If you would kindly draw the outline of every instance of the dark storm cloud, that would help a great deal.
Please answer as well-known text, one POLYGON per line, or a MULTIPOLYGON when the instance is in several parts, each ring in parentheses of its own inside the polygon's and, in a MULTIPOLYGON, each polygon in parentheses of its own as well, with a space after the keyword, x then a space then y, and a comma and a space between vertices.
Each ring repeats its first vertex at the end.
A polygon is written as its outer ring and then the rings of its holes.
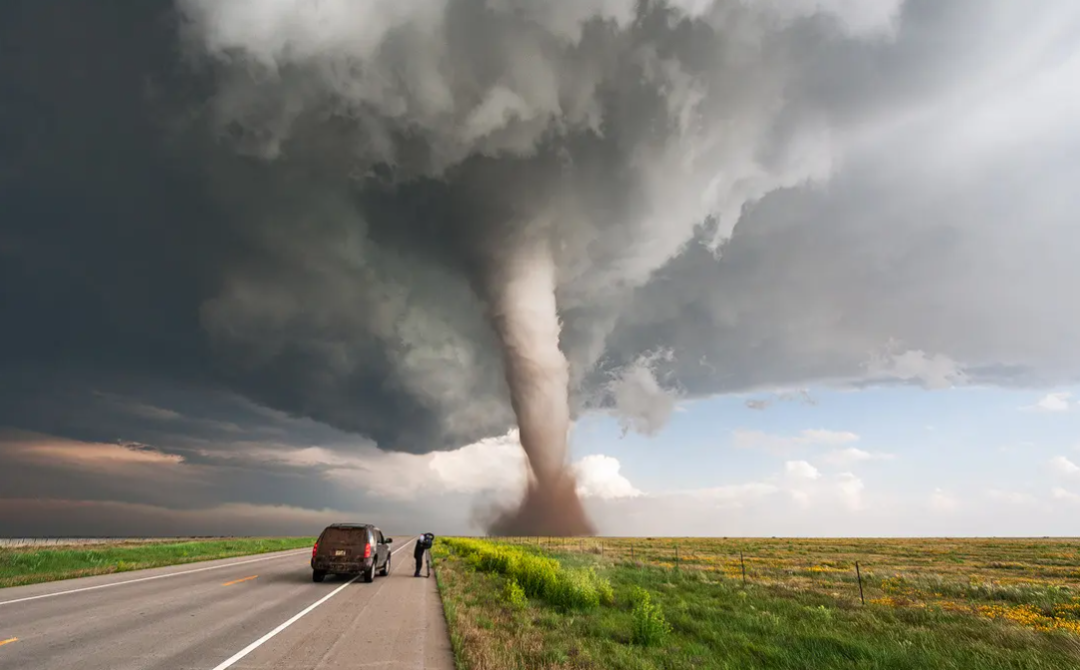
MULTIPOLYGON (((328 288, 319 282, 319 268, 276 256, 283 252, 326 253, 338 240, 320 237, 318 230, 300 231, 286 249, 265 248, 262 240, 254 241, 209 192, 206 155, 176 147, 178 142, 206 141, 202 136, 173 134, 178 115, 199 105, 200 80, 184 73, 176 37, 177 23, 168 1, 117 8, 67 7, 60 13, 49 3, 16 3, 5 8, 3 80, 10 92, 3 107, 3 223, 0 271, 0 362, 0 424, 94 439, 113 438, 122 427, 86 412, 93 389, 174 386, 173 394, 194 397, 211 389, 232 388, 263 403, 354 429, 395 447, 421 452, 439 445, 426 411, 396 382, 385 351, 356 342, 353 355, 361 359, 344 379, 328 386, 320 377, 333 362, 319 342, 283 344, 270 366, 230 366, 228 355, 213 351, 200 315, 227 289, 226 275, 252 267, 300 294, 328 288)), ((288 188, 263 176, 256 188, 288 188)), ((244 179, 244 166, 231 167, 233 183, 244 179)), ((290 334, 267 332, 265 340, 290 334)), ((333 266, 332 257, 317 265, 333 266)))
MULTIPOLYGON (((282 3, 160 2, 121 3, 8 2, 0 10, 0 425, 92 442, 137 441, 211 471, 247 443, 325 444, 342 451, 368 446, 420 453, 503 433, 513 422, 498 347, 486 318, 483 271, 507 241, 550 214, 543 233, 555 242, 563 348, 571 365, 575 411, 598 406, 633 414, 670 388, 691 395, 895 378, 931 385, 956 378, 932 363, 953 360, 970 380, 1004 384, 1055 383, 1078 378, 1080 319, 1057 297, 1080 279, 1077 229, 1075 96, 1067 96, 1079 23, 1074 3, 936 2, 878 3, 778 2, 754 11, 731 2, 682 21, 654 2, 635 23, 633 2, 544 3, 445 1, 334 24, 326 35, 249 19, 282 3)), ((324 487, 269 468, 231 471, 235 487, 212 502, 261 501, 316 507, 347 504, 324 487)), ((179 497, 87 480, 87 497, 184 506, 179 497)), ((35 471, 25 479, 57 491, 79 489, 79 474, 35 471)), ((663 416, 648 415, 627 422, 649 432, 663 416)))

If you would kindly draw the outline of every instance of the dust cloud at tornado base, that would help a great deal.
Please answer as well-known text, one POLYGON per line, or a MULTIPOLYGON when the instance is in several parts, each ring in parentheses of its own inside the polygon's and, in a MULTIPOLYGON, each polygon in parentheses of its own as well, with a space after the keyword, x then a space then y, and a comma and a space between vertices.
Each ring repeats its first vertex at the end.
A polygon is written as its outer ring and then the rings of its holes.
POLYGON ((202 308, 202 323, 220 353, 248 370, 281 366, 282 352, 301 352, 300 361, 319 365, 295 391, 313 417, 377 439, 381 448, 417 451, 449 447, 504 432, 516 422, 532 476, 522 507, 500 514, 491 527, 497 533, 583 534, 592 532, 566 466, 570 418, 626 395, 625 380, 645 379, 642 389, 659 397, 671 393, 640 365, 664 358, 648 355, 611 365, 605 350, 633 296, 664 265, 693 247, 718 254, 746 207, 772 192, 828 179, 834 162, 827 111, 819 100, 793 98, 808 52, 817 43, 888 41, 902 2, 845 3, 595 0, 584 1, 450 0, 373 5, 345 2, 232 2, 177 0, 187 63, 212 81, 208 96, 178 125, 204 133, 207 171, 219 201, 236 216, 239 236, 266 252, 267 264, 239 264, 227 271, 222 292, 202 308), (362 414, 333 398, 372 379, 391 390, 417 421, 362 414))

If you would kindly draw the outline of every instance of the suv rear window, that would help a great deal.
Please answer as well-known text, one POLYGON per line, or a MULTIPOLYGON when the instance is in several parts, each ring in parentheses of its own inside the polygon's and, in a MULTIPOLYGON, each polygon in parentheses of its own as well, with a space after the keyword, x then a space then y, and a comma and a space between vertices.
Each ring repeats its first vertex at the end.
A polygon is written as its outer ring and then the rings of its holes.
POLYGON ((323 537, 322 543, 327 545, 348 546, 361 546, 367 542, 367 529, 363 528, 327 528, 323 537))

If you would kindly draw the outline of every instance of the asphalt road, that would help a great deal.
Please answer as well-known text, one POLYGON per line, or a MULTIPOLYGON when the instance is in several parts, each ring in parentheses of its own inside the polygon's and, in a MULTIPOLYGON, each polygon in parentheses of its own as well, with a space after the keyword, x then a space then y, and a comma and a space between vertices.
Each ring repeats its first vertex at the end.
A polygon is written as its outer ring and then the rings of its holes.
POLYGON ((434 579, 413 578, 412 539, 396 547, 390 575, 370 583, 332 576, 320 584, 312 583, 308 549, 4 589, 0 589, 0 669, 39 670, 223 670, 227 668, 271 670, 363 668, 452 670, 454 666, 448 635, 434 579))

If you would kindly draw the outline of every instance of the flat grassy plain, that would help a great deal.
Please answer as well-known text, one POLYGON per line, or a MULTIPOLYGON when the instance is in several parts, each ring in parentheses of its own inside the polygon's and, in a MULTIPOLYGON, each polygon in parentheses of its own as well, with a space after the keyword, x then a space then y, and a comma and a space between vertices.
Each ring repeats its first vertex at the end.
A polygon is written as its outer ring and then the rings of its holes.
POLYGON ((233 538, 225 539, 172 542, 119 542, 101 545, 54 547, 0 547, 0 587, 6 587, 179 564, 309 547, 314 543, 314 538, 233 538))
POLYGON ((468 670, 503 668, 670 668, 809 669, 834 668, 1023 670, 1080 668, 1080 540, 1022 539, 611 539, 505 538, 497 542, 448 538, 436 544, 437 574, 459 667, 468 670), (563 578, 550 578, 548 588, 520 588, 531 578, 520 556, 544 557, 556 560, 563 578), (577 587, 587 595, 568 599, 564 593, 577 587), (588 597, 610 588, 611 599, 588 597), (855 566, 857 560, 862 580, 862 597, 855 566))

